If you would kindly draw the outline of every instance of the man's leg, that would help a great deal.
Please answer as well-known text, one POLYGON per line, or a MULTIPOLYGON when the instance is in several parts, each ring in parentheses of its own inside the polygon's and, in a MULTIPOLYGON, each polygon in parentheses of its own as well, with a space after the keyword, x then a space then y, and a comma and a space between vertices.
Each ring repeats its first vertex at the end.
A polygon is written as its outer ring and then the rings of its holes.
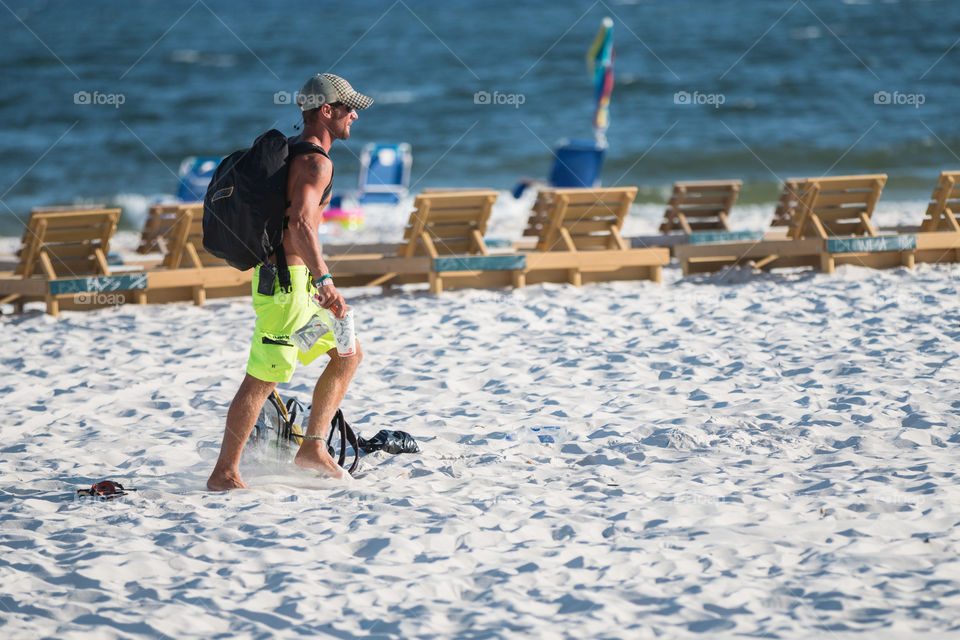
MULTIPOLYGON (((362 351, 358 342, 355 356, 340 357, 335 348, 327 352, 330 360, 317 382, 314 390, 309 422, 306 434, 314 436, 326 436, 332 419, 343 399, 350 383, 362 359, 362 351)), ((328 453, 325 440, 304 439, 294 461, 299 466, 313 469, 339 479, 344 473, 328 453)))
POLYGON ((207 484, 208 489, 218 491, 249 488, 240 478, 239 465, 242 450, 254 426, 262 407, 278 383, 267 382, 246 374, 244 379, 228 410, 225 431, 218 460, 207 484))

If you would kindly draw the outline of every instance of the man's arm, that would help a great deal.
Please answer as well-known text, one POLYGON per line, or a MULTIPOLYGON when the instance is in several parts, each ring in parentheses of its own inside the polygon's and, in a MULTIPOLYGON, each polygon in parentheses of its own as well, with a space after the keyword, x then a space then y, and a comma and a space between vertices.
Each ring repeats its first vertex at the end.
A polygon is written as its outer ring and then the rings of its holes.
MULTIPOLYGON (((320 154, 308 154, 295 157, 290 165, 288 181, 291 203, 288 211, 289 219, 285 237, 290 243, 290 248, 304 263, 314 278, 319 279, 331 272, 323 259, 317 236, 317 230, 321 221, 321 199, 326 188, 332 178, 333 169, 332 162, 326 157, 320 154)), ((333 311, 337 317, 343 317, 346 311, 343 298, 328 277, 318 289, 322 306, 333 311)))

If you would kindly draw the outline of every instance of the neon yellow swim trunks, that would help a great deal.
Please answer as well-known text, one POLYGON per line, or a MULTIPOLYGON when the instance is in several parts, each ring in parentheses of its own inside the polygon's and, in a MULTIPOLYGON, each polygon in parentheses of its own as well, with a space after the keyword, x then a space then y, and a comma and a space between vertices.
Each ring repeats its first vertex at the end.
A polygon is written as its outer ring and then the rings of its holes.
POLYGON ((252 284, 253 305, 257 318, 246 372, 254 377, 267 382, 288 382, 294 373, 297 360, 306 365, 336 346, 333 333, 329 331, 320 338, 308 353, 301 353, 291 340, 291 335, 307 323, 316 312, 317 308, 309 298, 316 293, 307 267, 303 265, 293 265, 289 268, 292 291, 288 294, 281 293, 278 282, 274 282, 274 296, 258 294, 260 267, 255 268, 252 284))

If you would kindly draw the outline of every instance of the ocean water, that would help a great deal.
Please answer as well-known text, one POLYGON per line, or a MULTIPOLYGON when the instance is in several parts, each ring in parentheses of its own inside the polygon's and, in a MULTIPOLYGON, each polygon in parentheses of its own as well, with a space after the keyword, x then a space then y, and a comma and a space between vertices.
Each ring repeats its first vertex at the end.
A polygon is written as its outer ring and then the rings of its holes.
POLYGON ((960 15, 947 0, 916 1, 862 0, 656 0, 546 3, 417 1, 338 3, 198 0, 192 3, 145 0, 89 3, 9 0, 0 9, 0 65, 4 89, 0 97, 0 233, 18 235, 22 217, 32 206, 102 201, 123 206, 125 227, 136 227, 148 202, 175 194, 178 165, 186 155, 225 155, 273 126, 292 134, 300 112, 283 100, 310 75, 324 71, 339 73, 377 101, 354 125, 352 138, 333 147, 338 189, 355 186, 360 148, 369 141, 408 141, 414 149, 413 190, 435 186, 485 186, 507 191, 521 176, 546 177, 551 148, 559 138, 590 138, 594 91, 583 58, 604 15, 615 21, 616 66, 604 184, 639 184, 641 202, 662 203, 666 188, 677 179, 742 178, 744 204, 772 203, 785 176, 885 171, 890 177, 884 199, 920 202, 928 196, 939 170, 960 167, 960 133, 957 126, 960 15), (485 90, 500 104, 478 104, 474 96, 485 90))

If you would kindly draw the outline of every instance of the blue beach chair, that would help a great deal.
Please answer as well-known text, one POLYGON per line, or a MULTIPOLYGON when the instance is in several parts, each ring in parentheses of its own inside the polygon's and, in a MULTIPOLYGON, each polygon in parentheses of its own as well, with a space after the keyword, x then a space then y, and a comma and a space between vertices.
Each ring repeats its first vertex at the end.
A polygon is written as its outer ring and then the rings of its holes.
POLYGON ((221 161, 219 157, 191 157, 186 158, 182 161, 178 172, 180 179, 177 195, 178 199, 183 202, 194 202, 203 200, 209 183, 215 170, 221 161))
POLYGON ((412 152, 409 143, 385 144, 368 143, 362 150, 360 161, 359 189, 360 193, 359 200, 361 204, 370 203, 396 204, 406 193, 409 186, 412 163, 412 152))

